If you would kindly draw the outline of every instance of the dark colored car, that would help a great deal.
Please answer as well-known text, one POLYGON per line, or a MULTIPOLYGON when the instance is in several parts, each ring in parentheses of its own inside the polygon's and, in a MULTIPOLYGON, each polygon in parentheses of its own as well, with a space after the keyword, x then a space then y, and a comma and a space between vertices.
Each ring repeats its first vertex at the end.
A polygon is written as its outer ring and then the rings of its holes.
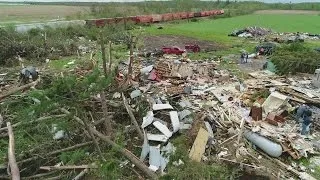
POLYGON ((185 45, 185 49, 189 52, 195 52, 193 53, 200 52, 200 48, 199 45, 195 44, 191 44, 193 45, 185 45))
POLYGON ((276 45, 272 43, 263 43, 265 44, 261 44, 257 46, 256 46, 255 50, 258 54, 259 52, 259 55, 271 55, 274 51, 276 47, 276 45))

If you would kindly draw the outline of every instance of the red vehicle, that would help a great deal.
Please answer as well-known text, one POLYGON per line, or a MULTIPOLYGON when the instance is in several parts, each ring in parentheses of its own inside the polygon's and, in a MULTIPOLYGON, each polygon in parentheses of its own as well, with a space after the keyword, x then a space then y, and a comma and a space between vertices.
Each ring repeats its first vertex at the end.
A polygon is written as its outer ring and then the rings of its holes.
POLYGON ((200 48, 199 45, 195 44, 191 44, 193 45, 185 45, 185 47, 186 51, 195 53, 200 52, 200 48))
POLYGON ((185 50, 175 46, 171 47, 163 47, 162 50, 164 54, 170 54, 181 55, 187 51, 185 50))

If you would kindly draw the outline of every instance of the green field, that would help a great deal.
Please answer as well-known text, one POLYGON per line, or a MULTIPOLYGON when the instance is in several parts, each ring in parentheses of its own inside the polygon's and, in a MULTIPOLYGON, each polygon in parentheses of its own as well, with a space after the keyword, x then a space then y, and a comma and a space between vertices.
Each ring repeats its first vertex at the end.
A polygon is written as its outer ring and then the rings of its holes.
POLYGON ((248 15, 229 18, 217 19, 210 19, 202 20, 198 22, 186 22, 178 24, 164 24, 161 30, 157 29, 153 26, 147 28, 147 32, 154 34, 167 34, 182 35, 192 37, 196 37, 200 39, 206 40, 210 40, 227 44, 233 44, 236 42, 241 42, 240 38, 228 37, 227 35, 231 32, 236 29, 240 29, 249 26, 258 26, 272 29, 278 32, 299 32, 320 33, 320 15, 310 15, 288 14, 251 14, 253 15, 248 15))

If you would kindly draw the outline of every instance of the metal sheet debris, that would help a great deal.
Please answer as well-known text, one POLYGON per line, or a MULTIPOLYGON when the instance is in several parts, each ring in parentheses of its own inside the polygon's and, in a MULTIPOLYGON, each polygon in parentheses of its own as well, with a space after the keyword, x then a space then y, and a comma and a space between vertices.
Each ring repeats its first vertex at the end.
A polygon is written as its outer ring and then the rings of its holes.
POLYGON ((150 141, 166 142, 168 141, 168 137, 162 134, 153 134, 147 133, 147 139, 150 141))
POLYGON ((210 123, 206 121, 204 122, 208 132, 211 138, 212 137, 214 136, 211 125, 209 124, 210 123))
POLYGON ((148 154, 149 154, 150 150, 150 145, 149 145, 147 136, 145 132, 144 133, 144 141, 140 157, 140 160, 144 161, 148 154))
POLYGON ((178 112, 179 118, 181 120, 182 120, 186 117, 190 115, 191 115, 192 112, 188 110, 185 109, 185 110, 178 112))
POLYGON ((146 116, 144 117, 143 118, 143 122, 141 126, 143 128, 147 127, 149 125, 153 122, 154 118, 154 115, 152 111, 148 111, 146 116))
POLYGON ((162 122, 156 121, 152 123, 154 124, 153 125, 161 132, 168 138, 170 138, 172 136, 172 132, 168 129, 168 127, 161 123, 162 122))
POLYGON ((173 109, 173 107, 169 104, 154 104, 153 107, 154 112, 155 111, 160 110, 173 109))
POLYGON ((171 121, 173 127, 173 131, 174 133, 178 131, 179 131, 180 127, 180 124, 178 115, 177 111, 171 111, 169 112, 171 121))
POLYGON ((161 161, 162 157, 160 153, 160 145, 158 146, 150 146, 150 150, 149 163, 149 169, 155 172, 156 171, 160 168, 161 164, 161 161))

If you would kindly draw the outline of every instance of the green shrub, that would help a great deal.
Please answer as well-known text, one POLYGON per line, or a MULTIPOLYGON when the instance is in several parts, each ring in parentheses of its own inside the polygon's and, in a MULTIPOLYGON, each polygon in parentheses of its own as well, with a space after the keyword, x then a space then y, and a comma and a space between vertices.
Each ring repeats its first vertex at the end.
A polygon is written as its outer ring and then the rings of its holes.
POLYGON ((297 72, 306 73, 314 73, 315 69, 317 69, 320 64, 320 53, 306 47, 301 43, 294 43, 289 45, 285 45, 282 47, 278 47, 273 55, 272 54, 271 61, 275 64, 277 71, 277 73, 282 75, 291 73, 293 74, 297 72))

